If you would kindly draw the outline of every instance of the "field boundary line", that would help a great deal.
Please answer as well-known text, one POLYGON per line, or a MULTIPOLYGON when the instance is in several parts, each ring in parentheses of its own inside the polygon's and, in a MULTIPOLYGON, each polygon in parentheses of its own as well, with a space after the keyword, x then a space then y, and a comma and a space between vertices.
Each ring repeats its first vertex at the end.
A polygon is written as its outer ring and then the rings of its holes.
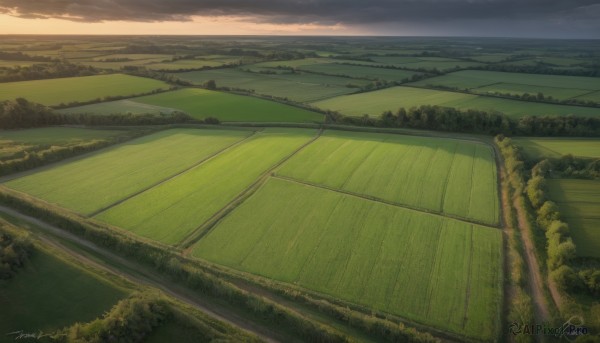
POLYGON ((94 217, 101 213, 106 211, 118 205, 151 189, 169 181, 209 161, 227 151, 239 145, 244 143, 248 140, 255 136, 258 131, 254 131, 254 132, 246 137, 227 146, 219 150, 204 158, 190 166, 180 171, 175 174, 171 175, 164 179, 160 180, 153 184, 142 189, 119 200, 109 205, 97 210, 93 212, 88 215, 89 218, 94 217))
POLYGON ((501 228, 499 227, 467 218, 464 218, 435 211, 403 204, 401 204, 371 196, 338 189, 309 182, 288 177, 277 175, 272 175, 271 177, 312 187, 335 192, 359 198, 366 200, 380 203, 417 212, 419 212, 435 216, 455 220, 469 224, 473 224, 489 228, 497 229, 501 228))
POLYGON ((273 165, 259 176, 255 181, 242 191, 223 207, 212 215, 211 217, 186 236, 180 243, 175 245, 177 247, 183 249, 183 255, 188 255, 191 247, 203 237, 225 217, 259 189, 264 184, 277 168, 318 139, 322 134, 324 130, 322 128, 318 130, 317 134, 290 154, 273 165))

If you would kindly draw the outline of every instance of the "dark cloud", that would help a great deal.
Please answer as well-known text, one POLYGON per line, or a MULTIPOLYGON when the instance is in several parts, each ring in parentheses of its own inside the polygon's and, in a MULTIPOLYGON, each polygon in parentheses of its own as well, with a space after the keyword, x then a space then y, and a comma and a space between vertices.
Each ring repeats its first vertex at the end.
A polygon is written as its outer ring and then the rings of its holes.
POLYGON ((509 22, 552 23, 564 25, 564 21, 581 21, 600 29, 600 24, 593 25, 593 22, 600 22, 600 0, 253 0, 45 0, 0 0, 0 12, 9 12, 16 16, 28 17, 65 18, 78 21, 96 21, 119 20, 142 21, 176 21, 189 20, 192 15, 214 16, 225 15, 247 16, 258 22, 281 23, 308 23, 331 24, 336 23, 362 25, 385 23, 430 23, 487 20, 509 22))

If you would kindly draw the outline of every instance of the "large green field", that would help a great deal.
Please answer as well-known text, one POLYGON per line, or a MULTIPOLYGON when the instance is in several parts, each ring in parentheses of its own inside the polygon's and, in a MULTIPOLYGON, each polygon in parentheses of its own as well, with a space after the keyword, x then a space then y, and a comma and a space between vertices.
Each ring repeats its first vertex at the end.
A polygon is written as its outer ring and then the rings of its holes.
POLYGON ((276 102, 260 99, 255 97, 245 96, 194 88, 189 88, 169 92, 123 100, 88 105, 59 110, 63 113, 84 113, 102 115, 121 113, 144 114, 153 114, 170 113, 176 110, 184 112, 199 120, 209 117, 213 117, 225 122, 321 122, 325 119, 322 114, 276 102))
POLYGON ((322 114, 283 104, 252 97, 200 89, 185 89, 176 91, 136 98, 132 101, 150 105, 174 108, 185 112, 198 119, 203 119, 207 117, 215 117, 223 121, 250 122, 322 122, 324 118, 322 114))
POLYGON ((271 167, 281 161, 310 140, 315 134, 315 130, 289 129, 266 129, 242 144, 225 152, 189 171, 158 186, 150 189, 96 216, 98 219, 131 231, 142 236, 169 244, 176 244, 185 238, 254 182, 271 167))
POLYGON ((556 179, 552 179, 548 181, 549 189, 549 198, 557 203, 564 220, 569 224, 571 235, 576 246, 578 255, 600 258, 600 181, 594 180, 556 179))
POLYGON ((391 110, 395 111, 401 107, 409 108, 424 105, 436 105, 456 108, 465 110, 472 109, 502 112, 511 117, 519 117, 527 115, 563 115, 572 114, 584 116, 600 116, 600 108, 559 105, 521 101, 445 91, 399 86, 376 91, 336 97, 311 103, 313 105, 323 109, 335 110, 347 115, 358 116, 365 114, 373 116, 378 116, 385 111, 391 110))
POLYGON ((499 328, 502 298, 502 242, 501 231, 355 197, 337 192, 288 181, 271 178, 260 190, 223 220, 195 245, 192 255, 220 264, 304 287, 349 301, 378 309, 445 330, 479 339, 490 340, 494 338, 499 328))
POLYGON ((111 74, 109 75, 101 75, 81 77, 75 77, 41 80, 0 83, 0 101, 5 100, 19 98, 26 98, 27 100, 50 106, 65 103, 90 101, 97 99, 101 99, 108 96, 127 96, 144 93, 159 89, 168 89, 169 85, 161 81, 145 78, 121 74, 111 74))
POLYGON ((600 139, 570 138, 523 138, 514 138, 513 141, 522 148, 526 156, 531 159, 556 158, 569 154, 579 157, 600 158, 600 139))
POLYGON ((209 80, 215 80, 218 87, 228 87, 254 91, 257 94, 269 95, 301 102, 314 101, 331 97, 356 92, 356 86, 362 86, 371 82, 367 80, 348 79, 343 77, 328 76, 305 73, 283 74, 272 75, 255 72, 248 72, 237 69, 228 68, 226 69, 220 69, 182 73, 174 74, 180 78, 198 84, 202 84, 209 80), (354 87, 348 87, 351 83, 354 87))
POLYGON ((278 175, 363 195, 374 197, 395 203, 474 220, 488 224, 496 224, 499 218, 496 169, 492 150, 489 146, 454 140, 393 135, 337 132, 333 131, 326 134, 295 156, 277 171, 278 175))
POLYGON ((167 178, 199 162, 218 151, 246 137, 250 132, 244 131, 198 130, 190 129, 174 129, 147 136, 88 155, 84 158, 8 182, 6 186, 24 192, 83 214, 90 214, 167 178))
POLYGON ((37 248, 24 269, 20 270, 12 279, 0 283, 0 332, 4 340, 6 334, 17 331, 22 331, 26 333, 50 332, 80 322, 90 321, 100 316, 122 298, 126 297, 127 291, 75 265, 71 262, 58 257, 54 254, 37 248))
POLYGON ((532 74, 497 72, 487 71, 465 70, 419 81, 413 85, 425 86, 429 85, 434 86, 455 87, 459 89, 465 89, 473 92, 482 94, 500 92, 498 93, 520 94, 528 93, 534 95, 540 92, 547 96, 551 96, 556 99, 569 99, 592 92, 590 91, 600 90, 600 79, 591 77, 563 76, 552 75, 532 74))

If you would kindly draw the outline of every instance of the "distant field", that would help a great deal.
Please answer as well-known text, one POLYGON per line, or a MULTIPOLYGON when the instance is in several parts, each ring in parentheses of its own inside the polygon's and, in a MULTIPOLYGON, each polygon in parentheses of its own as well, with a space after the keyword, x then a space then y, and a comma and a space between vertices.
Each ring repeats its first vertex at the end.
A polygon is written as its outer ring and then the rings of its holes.
POLYGON ((177 109, 146 104, 138 102, 133 99, 128 99, 98 103, 94 104, 72 107, 56 110, 60 113, 73 114, 87 114, 100 115, 123 114, 149 114, 158 115, 171 113, 177 109))
POLYGON ((191 166, 212 154, 242 139, 251 133, 247 131, 234 131, 179 129, 174 129, 147 136, 89 155, 84 158, 8 182, 5 186, 24 192, 83 214, 89 214, 124 198, 191 166))
POLYGON ((175 244, 181 241, 249 186, 263 173, 290 154, 315 135, 314 130, 288 129, 270 129, 258 133, 249 140, 187 172, 160 185, 144 192, 126 201, 99 214, 96 218, 131 231, 136 234, 168 244, 175 244))
POLYGON ((223 61, 213 60, 204 60, 196 59, 194 60, 178 60, 173 62, 161 63, 153 63, 146 65, 146 68, 154 70, 163 70, 174 71, 184 69, 199 69, 205 67, 219 67, 223 66, 227 63, 223 61))
POLYGON ((587 100, 596 102, 600 103, 600 91, 594 91, 596 92, 591 92, 583 95, 577 96, 576 99, 581 100, 587 100))
POLYGON ((520 95, 525 93, 534 94, 540 92, 547 96, 551 96, 556 99, 567 99, 590 93, 589 91, 600 90, 600 78, 533 74, 512 73, 466 70, 468 71, 460 71, 416 82, 414 85, 424 86, 429 85, 451 87, 456 87, 459 89, 467 89, 480 94, 499 92, 520 95))
POLYGON ((0 332, 3 338, 9 333, 21 330, 26 333, 50 332, 80 322, 90 321, 100 316, 118 301, 127 296, 127 291, 120 288, 105 280, 46 251, 36 249, 31 259, 27 262, 27 266, 8 282, 0 282, 0 332))
POLYGON ((522 147, 524 152, 528 158, 534 159, 551 158, 557 158, 564 155, 571 154, 575 156, 581 157, 600 158, 600 140, 596 139, 581 139, 559 138, 514 138, 513 140, 518 146, 522 147))
POLYGON ((50 106, 77 101, 82 102, 102 98, 108 96, 125 96, 145 93, 159 89, 168 89, 169 85, 161 81, 145 78, 120 74, 112 74, 108 75, 103 75, 42 80, 0 83, 0 101, 22 97, 28 100, 50 106))
POLYGON ((594 180, 556 179, 552 179, 548 181, 550 199, 558 204, 560 210, 564 220, 569 224, 571 235, 576 246, 578 255, 592 257, 600 258, 600 181, 594 180))
POLYGON ((338 132, 328 132, 308 147, 296 155, 278 170, 277 174, 299 180, 378 198, 396 203, 475 220, 488 224, 496 224, 499 218, 496 169, 492 149, 484 145, 451 140, 394 135, 338 132))
POLYGON ((17 130, 0 130, 0 160, 14 155, 37 146, 62 146, 75 145, 84 142, 89 142, 97 140, 101 140, 122 134, 126 132, 121 130, 101 130, 74 128, 49 127, 45 128, 41 128, 17 130))
POLYGON ((420 75, 418 73, 402 70, 388 69, 364 66, 358 66, 346 65, 335 63, 325 63, 321 64, 316 64, 301 66, 298 68, 305 71, 323 73, 331 75, 344 76, 355 78, 363 78, 371 80, 403 81, 408 79, 414 75, 420 75))
POLYGON ((437 69, 442 71, 452 69, 457 67, 464 68, 483 65, 482 63, 457 60, 450 58, 428 57, 398 57, 383 56, 371 58, 375 64, 382 65, 388 65, 414 69, 424 68, 425 69, 437 69))
POLYGON ((352 93, 356 91, 356 88, 348 87, 348 85, 361 86, 372 82, 367 80, 359 80, 333 76, 327 76, 304 73, 279 75, 273 75, 248 72, 237 69, 228 68, 222 69, 181 73, 174 74, 180 78, 198 84, 202 84, 209 80, 215 80, 219 87, 229 87, 247 90, 253 90, 258 94, 269 95, 301 102, 315 101, 339 95, 352 93))
POLYGON ((502 239, 500 230, 477 226, 358 198, 336 192, 277 179, 270 179, 261 189, 224 219, 193 247, 193 255, 206 260, 325 293, 345 300, 388 312, 422 323, 482 340, 492 340, 497 333, 501 306, 502 282, 502 239))
POLYGON ((24 61, 4 60, 0 60, 0 68, 7 68, 18 67, 23 67, 30 66, 34 64, 43 64, 43 63, 31 61, 24 61))
POLYGON ((262 122, 322 122, 324 118, 322 114, 279 103, 248 96, 237 95, 200 89, 183 89, 179 90, 131 99, 136 102, 154 106, 174 108, 187 113, 197 119, 203 119, 207 117, 215 117, 223 121, 262 122))
POLYGON ((473 109, 502 112, 511 117, 520 117, 526 115, 563 115, 572 114, 584 116, 595 116, 600 115, 600 109, 588 107, 557 105, 488 97, 461 93, 410 87, 399 86, 371 92, 336 97, 311 103, 319 108, 339 111, 344 114, 355 116, 366 114, 373 116, 378 116, 383 112, 389 110, 395 111, 401 107, 409 108, 414 106, 427 105, 435 105, 465 109, 473 109))

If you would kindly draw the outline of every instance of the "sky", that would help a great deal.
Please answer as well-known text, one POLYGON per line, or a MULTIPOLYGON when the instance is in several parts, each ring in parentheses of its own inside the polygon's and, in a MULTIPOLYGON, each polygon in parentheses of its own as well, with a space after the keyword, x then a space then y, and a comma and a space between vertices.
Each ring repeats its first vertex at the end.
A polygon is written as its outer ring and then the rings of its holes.
POLYGON ((246 35, 381 35, 404 36, 485 36, 508 37, 571 38, 589 38, 600 39, 600 0, 353 0, 0 0, 0 34, 109 34, 246 35))

